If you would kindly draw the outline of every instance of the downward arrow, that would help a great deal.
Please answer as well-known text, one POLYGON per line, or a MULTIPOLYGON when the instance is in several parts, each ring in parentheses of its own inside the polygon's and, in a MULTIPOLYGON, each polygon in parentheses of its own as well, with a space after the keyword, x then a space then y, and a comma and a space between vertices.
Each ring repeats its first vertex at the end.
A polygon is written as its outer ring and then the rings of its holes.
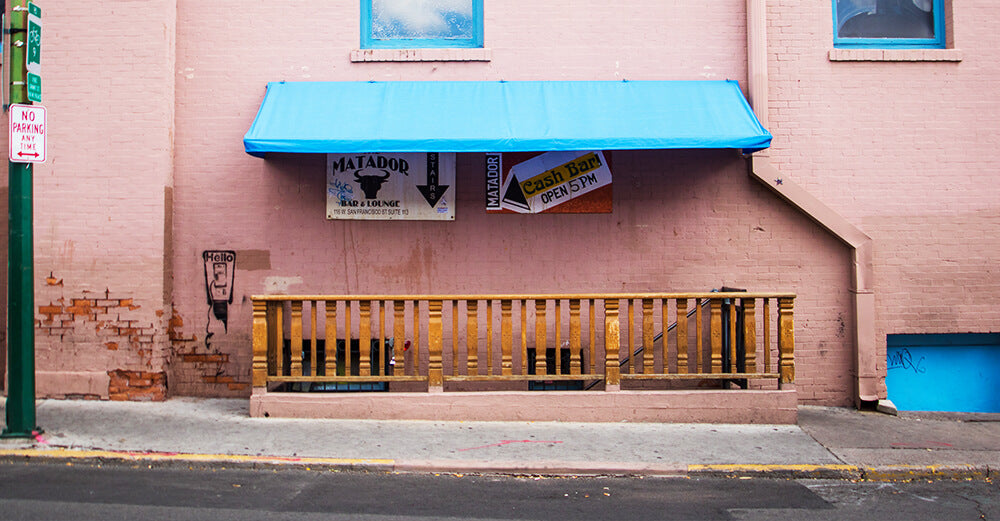
POLYGON ((438 202, 447 190, 450 185, 439 185, 439 172, 438 153, 427 153, 427 180, 425 185, 418 185, 417 188, 432 208, 435 207, 438 202))

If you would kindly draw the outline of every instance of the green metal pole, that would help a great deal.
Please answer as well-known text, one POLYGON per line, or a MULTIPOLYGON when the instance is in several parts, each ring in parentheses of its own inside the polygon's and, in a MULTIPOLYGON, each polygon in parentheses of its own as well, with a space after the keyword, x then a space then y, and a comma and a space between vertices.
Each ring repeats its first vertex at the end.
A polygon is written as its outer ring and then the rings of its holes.
MULTIPOLYGON (((32 164, 9 162, 9 247, 8 270, 8 391, 6 407, 6 426, 0 437, 9 438, 31 437, 39 430, 36 425, 35 404, 34 313, 33 259, 33 196, 32 164)), ((27 0, 13 0, 11 13, 10 104, 27 104, 25 59, 27 14, 27 0)))

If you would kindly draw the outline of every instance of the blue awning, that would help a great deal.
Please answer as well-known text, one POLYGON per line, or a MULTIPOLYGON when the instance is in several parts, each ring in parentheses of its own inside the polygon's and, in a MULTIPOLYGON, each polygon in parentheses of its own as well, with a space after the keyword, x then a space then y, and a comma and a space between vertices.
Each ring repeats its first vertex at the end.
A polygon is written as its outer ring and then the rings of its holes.
POLYGON ((444 81, 424 82, 396 81, 388 82, 270 82, 258 113, 244 139, 246 153, 260 156, 268 152, 305 153, 436 152, 484 152, 708 148, 753 151, 768 148, 772 135, 760 125, 735 81, 444 81))

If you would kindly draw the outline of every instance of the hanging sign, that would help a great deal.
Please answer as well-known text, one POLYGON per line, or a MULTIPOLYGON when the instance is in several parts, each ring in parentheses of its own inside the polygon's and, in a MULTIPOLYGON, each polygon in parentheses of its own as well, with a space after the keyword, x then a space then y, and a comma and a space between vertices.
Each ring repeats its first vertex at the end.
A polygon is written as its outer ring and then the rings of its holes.
POLYGON ((392 220, 454 220, 455 153, 373 153, 369 154, 327 154, 327 219, 392 220))
POLYGON ((542 153, 508 153, 486 154, 486 210, 492 213, 610 213, 612 209, 612 176, 605 154, 600 151, 559 151, 542 153))

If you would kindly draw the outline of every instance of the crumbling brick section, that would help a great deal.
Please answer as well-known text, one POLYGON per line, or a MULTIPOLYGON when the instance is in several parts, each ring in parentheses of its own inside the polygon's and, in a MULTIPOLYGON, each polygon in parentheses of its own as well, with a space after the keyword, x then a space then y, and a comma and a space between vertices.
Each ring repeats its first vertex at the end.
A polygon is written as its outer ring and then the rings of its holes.
POLYGON ((220 352, 209 342, 199 339, 197 335, 183 333, 184 321, 175 310, 169 321, 168 334, 172 347, 172 357, 170 365, 172 393, 183 395, 189 395, 213 397, 245 397, 249 395, 250 388, 249 379, 249 368, 242 365, 234 364, 229 353, 220 352))
POLYGON ((116 401, 161 401, 166 399, 166 374, 162 372, 156 373, 152 372, 116 370, 107 372, 110 378, 109 387, 109 399, 116 401))
POLYGON ((132 351, 148 364, 153 353, 158 330, 153 323, 130 319, 130 312, 140 309, 131 298, 112 298, 106 293, 104 298, 72 298, 67 306, 62 298, 47 305, 39 305, 38 312, 43 316, 37 323, 38 330, 43 334, 64 336, 71 333, 81 324, 92 323, 98 336, 104 339, 103 345, 109 350, 118 350, 122 343, 128 344, 132 351))

